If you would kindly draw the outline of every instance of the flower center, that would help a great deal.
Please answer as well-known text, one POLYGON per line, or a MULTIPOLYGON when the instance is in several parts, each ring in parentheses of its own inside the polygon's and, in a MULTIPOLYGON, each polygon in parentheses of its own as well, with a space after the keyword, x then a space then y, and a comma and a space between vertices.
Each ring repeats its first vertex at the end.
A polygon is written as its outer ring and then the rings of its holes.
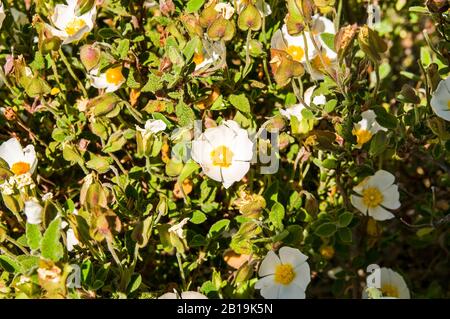
POLYGON ((294 60, 298 62, 302 62, 301 61, 304 56, 304 50, 299 46, 289 46, 286 51, 293 59, 294 60))
POLYGON ((450 100, 448 100, 447 105, 449 111, 450 109, 450 100))
POLYGON ((233 155, 234 155, 231 150, 227 147, 222 145, 214 149, 211 153, 211 158, 214 166, 217 166, 226 168, 230 166, 231 166, 232 162, 233 155))
POLYGON ((197 65, 201 64, 204 60, 204 56, 203 53, 195 53, 193 59, 194 63, 197 65))
POLYGON ((357 137, 357 143, 358 145, 362 145, 368 142, 372 137, 372 133, 369 131, 364 129, 360 129, 356 130, 354 129, 352 133, 357 137))
POLYGON ((67 24, 65 30, 68 35, 71 36, 75 34, 83 28, 86 24, 84 20, 82 19, 76 18, 67 24))
POLYGON ((394 286, 389 284, 388 284, 381 286, 381 289, 383 296, 388 297, 392 297, 399 298, 399 293, 397 287, 394 286))
POLYGON ((281 264, 276 267, 275 274, 275 281, 280 284, 287 285, 291 283, 295 277, 295 273, 293 268, 291 264, 281 264))
POLYGON ((15 175, 21 175, 26 173, 30 170, 30 166, 28 163, 24 162, 17 162, 12 165, 11 170, 15 175))
POLYGON ((108 69, 106 72, 106 78, 107 82, 111 84, 118 85, 125 80, 124 79, 122 72, 121 73, 122 68, 120 65, 119 67, 113 68, 108 69))
POLYGON ((363 202, 367 207, 374 208, 380 205, 382 202, 384 198, 382 193, 380 192, 378 188, 374 187, 371 187, 364 189, 362 193, 363 197, 363 202))
POLYGON ((322 55, 317 55, 311 62, 312 67, 317 70, 321 72, 324 72, 326 68, 331 66, 331 59, 325 54, 320 54, 322 55))

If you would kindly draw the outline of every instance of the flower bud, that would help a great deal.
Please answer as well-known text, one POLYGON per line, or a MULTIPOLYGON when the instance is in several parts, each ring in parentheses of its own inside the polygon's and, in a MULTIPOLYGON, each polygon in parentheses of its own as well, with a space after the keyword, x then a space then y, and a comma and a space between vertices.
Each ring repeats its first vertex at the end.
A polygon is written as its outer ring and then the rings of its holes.
POLYGON ((419 104, 420 102, 420 97, 418 96, 417 95, 415 91, 410 85, 406 84, 402 87, 399 98, 404 102, 409 103, 419 104))
POLYGON ((249 47, 246 49, 249 50, 249 54, 253 57, 259 57, 263 55, 264 53, 264 51, 262 43, 257 40, 253 39, 249 41, 249 47))
POLYGON ((358 30, 358 26, 355 24, 351 25, 349 25, 341 28, 336 35, 334 43, 336 51, 338 54, 340 58, 341 58, 345 57, 347 53, 352 46, 356 35, 358 30))
POLYGON ((241 30, 245 31, 249 29, 253 31, 257 31, 261 28, 262 22, 261 16, 258 10, 253 4, 250 4, 244 8, 239 15, 238 21, 238 25, 241 30))
POLYGON ((184 26, 190 34, 192 36, 194 35, 203 36, 203 29, 199 21, 195 16, 189 14, 185 15, 184 15, 180 18, 184 26))
POLYGON ((101 53, 100 49, 92 45, 85 45, 81 47, 80 52, 80 58, 82 63, 88 71, 89 71, 96 67, 100 61, 100 57, 101 53))
POLYGON ((381 60, 381 53, 384 53, 387 49, 387 45, 384 41, 378 34, 378 33, 373 30, 366 25, 361 27, 358 35, 358 40, 361 50, 373 61, 377 63, 381 60))
POLYGON ((88 105, 88 109, 92 109, 93 111, 94 116, 98 117, 101 116, 107 116, 107 117, 113 113, 115 113, 116 108, 120 99, 118 96, 113 93, 108 93, 103 95, 102 95, 95 98, 89 101, 88 105))
POLYGON ((217 1, 212 1, 209 6, 205 7, 203 11, 200 14, 199 20, 200 24, 203 28, 208 28, 216 19, 219 14, 215 9, 215 4, 216 6, 217 1))
POLYGON ((220 16, 220 17, 213 22, 208 29, 207 33, 210 38, 214 41, 222 40, 227 41, 231 40, 233 37, 235 33, 235 28, 234 23, 220 16))

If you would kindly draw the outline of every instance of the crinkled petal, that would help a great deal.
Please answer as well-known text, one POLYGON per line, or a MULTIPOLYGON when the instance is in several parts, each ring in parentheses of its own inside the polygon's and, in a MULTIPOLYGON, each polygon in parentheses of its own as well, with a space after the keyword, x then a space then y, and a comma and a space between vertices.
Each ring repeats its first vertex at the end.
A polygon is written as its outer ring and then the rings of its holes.
POLYGON ((269 251, 259 267, 258 276, 262 277, 274 274, 275 272, 276 266, 278 266, 281 262, 279 258, 274 251, 269 251))
POLYGON ((392 213, 385 209, 380 206, 378 206, 374 208, 369 207, 368 210, 368 215, 374 218, 375 220, 382 221, 394 218, 395 217, 392 213))
POLYGON ((290 264, 294 268, 301 265, 301 264, 305 263, 308 258, 307 256, 300 252, 300 250, 295 248, 284 246, 279 251, 279 256, 282 264, 290 264))
POLYGON ((291 285, 286 285, 280 286, 279 294, 278 298, 281 299, 304 299, 306 298, 304 289, 294 284, 289 284, 291 285))
POLYGON ((242 180, 242 179, 246 174, 250 168, 250 164, 249 162, 241 161, 237 161, 233 160, 231 166, 230 166, 226 168, 221 168, 221 172, 223 180, 223 184, 225 188, 229 188, 234 182, 238 182, 242 180))
POLYGON ((363 198, 359 196, 355 195, 351 195, 350 199, 353 206, 359 210, 362 213, 366 215, 367 213, 368 208, 363 202, 363 198))
POLYGON ((381 205, 389 209, 398 209, 401 205, 399 198, 400 195, 398 190, 398 186, 394 184, 395 185, 392 185, 383 192, 383 201, 381 205))

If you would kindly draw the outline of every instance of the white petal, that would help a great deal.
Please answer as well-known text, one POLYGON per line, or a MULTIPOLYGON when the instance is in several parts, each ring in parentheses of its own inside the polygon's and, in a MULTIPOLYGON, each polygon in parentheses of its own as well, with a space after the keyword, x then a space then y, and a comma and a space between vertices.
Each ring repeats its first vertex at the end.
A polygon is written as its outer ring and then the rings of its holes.
POLYGON ((322 93, 321 95, 315 96, 313 99, 313 103, 317 106, 321 105, 325 105, 326 103, 326 98, 322 93))
POLYGON ((279 50, 283 50, 283 51, 287 49, 287 45, 284 39, 283 38, 283 34, 281 30, 277 30, 273 35, 271 41, 271 48, 279 50))
POLYGON ((278 256, 273 251, 269 251, 259 267, 258 275, 261 277, 271 275, 275 273, 276 266, 280 264, 281 262, 278 256))
POLYGON ((214 180, 219 182, 223 182, 223 180, 220 168, 219 166, 215 166, 211 164, 201 164, 203 171, 208 177, 214 180))
POLYGON ((221 168, 221 172, 223 180, 223 183, 225 188, 229 188, 234 182, 238 182, 242 180, 242 179, 246 174, 250 168, 250 164, 249 162, 239 161, 234 161, 233 159, 231 166, 226 168, 221 168))
POLYGON ((308 107, 311 103, 313 93, 316 87, 317 86, 311 86, 313 87, 309 87, 304 93, 304 101, 308 107))
POLYGON ((233 160, 240 161, 245 161, 249 162, 252 160, 254 152, 253 151, 254 145, 252 141, 248 138, 248 133, 244 130, 242 130, 237 137, 235 137, 230 146, 230 148, 233 154, 233 160))
POLYGON ((274 283, 273 285, 269 286, 264 286, 260 291, 261 296, 265 298, 266 299, 279 299, 280 290, 281 286, 277 284, 274 283))
POLYGON ((374 208, 368 208, 368 215, 374 218, 375 220, 382 221, 394 218, 395 216, 390 212, 380 206, 378 206, 374 208))
POLYGON ((99 89, 103 89, 108 87, 108 83, 106 79, 106 75, 103 73, 98 76, 91 76, 92 87, 93 86, 99 89))
POLYGON ((294 269, 296 275, 293 282, 292 283, 300 287, 304 292, 311 280, 311 276, 309 264, 305 262, 294 269))
POLYGON ((66 27, 68 23, 72 21, 75 17, 74 11, 66 5, 60 4, 59 4, 55 6, 53 16, 52 14, 51 20, 56 27, 61 30, 65 30, 66 27))
POLYGON ((176 293, 170 292, 164 294, 157 298, 160 299, 179 299, 176 293))
POLYGON ((365 215, 367 214, 368 207, 363 203, 363 201, 362 197, 355 195, 351 195, 350 199, 353 206, 359 210, 359 211, 365 215))
POLYGON ((24 203, 24 212, 27 217, 27 223, 32 224, 40 224, 42 221, 42 216, 43 208, 39 203, 34 200, 29 200, 24 203))
POLYGON ((29 173, 32 174, 33 174, 37 166, 37 162, 36 153, 33 145, 28 145, 23 149, 23 153, 25 161, 26 162, 30 165, 30 169, 29 173))
POLYGON ((125 81, 121 81, 120 83, 116 85, 117 84, 112 84, 108 83, 105 91, 106 92, 108 93, 113 92, 119 89, 125 81))
POLYGON ((311 39, 311 36, 309 32, 304 32, 304 37, 302 33, 301 35, 293 36, 289 35, 286 24, 284 24, 282 28, 282 33, 285 40, 286 45, 289 46, 297 46, 302 48, 305 52, 305 54, 301 60, 301 62, 306 62, 306 48, 304 38, 305 35, 307 41, 306 42, 308 52, 308 56, 309 60, 312 60, 318 53, 311 39))
POLYGON ((304 289, 294 284, 289 284, 291 285, 284 285, 280 287, 280 289, 278 298, 281 299, 304 299, 306 298, 304 289))
POLYGON ((275 276, 273 275, 269 275, 259 279, 255 284, 255 289, 262 289, 262 288, 274 285, 275 281, 275 276))
POLYGON ((440 81, 436 90, 433 94, 432 98, 430 103, 433 110, 438 116, 450 122, 450 110, 449 106, 450 96, 450 76, 443 80, 440 81))
POLYGON ((198 163, 202 165, 203 164, 212 164, 211 153, 213 149, 212 145, 207 141, 205 136, 206 135, 202 134, 196 140, 192 141, 191 154, 192 159, 198 163))
POLYGON ((292 265, 293 268, 295 268, 306 262, 308 258, 307 256, 300 252, 300 250, 295 248, 284 246, 279 251, 279 256, 282 264, 288 264, 292 265))
POLYGON ((388 188, 394 183, 395 179, 394 175, 391 174, 391 173, 384 170, 379 170, 374 174, 376 175, 371 176, 368 181, 367 184, 368 187, 376 187, 382 192, 388 188))
POLYGON ((209 299, 206 296, 200 293, 193 291, 186 291, 181 293, 181 298, 184 299, 209 299))
POLYGON ((398 209, 401 205, 399 198, 400 195, 398 190, 398 186, 394 184, 395 185, 392 185, 387 189, 383 192, 383 201, 381 205, 389 209, 398 209))
POLYGON ((0 157, 4 159, 8 164, 10 168, 11 168, 13 164, 18 162, 25 161, 22 147, 18 140, 16 138, 12 138, 7 141, 1 144, 0 147, 0 157))

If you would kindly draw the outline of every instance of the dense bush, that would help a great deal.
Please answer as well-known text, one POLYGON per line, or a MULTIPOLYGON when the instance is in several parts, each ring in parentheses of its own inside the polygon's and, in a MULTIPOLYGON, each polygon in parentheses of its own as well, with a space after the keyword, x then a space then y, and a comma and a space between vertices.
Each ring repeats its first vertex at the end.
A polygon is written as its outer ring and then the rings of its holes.
POLYGON ((450 13, 448 0, 385 1, 341 0, 241 0, 237 1, 203 0, 101 0, 33 1, 4 0, 0 9, 0 144, 0 298, 168 298, 378 298, 382 297, 417 298, 449 297, 450 85, 450 13))

